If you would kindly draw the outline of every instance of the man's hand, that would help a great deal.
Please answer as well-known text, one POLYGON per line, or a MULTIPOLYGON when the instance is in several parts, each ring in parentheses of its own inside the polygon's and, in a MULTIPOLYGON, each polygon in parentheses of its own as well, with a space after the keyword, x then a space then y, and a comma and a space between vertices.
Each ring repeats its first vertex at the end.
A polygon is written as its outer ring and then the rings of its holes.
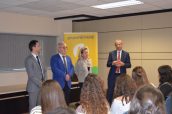
POLYGON ((114 62, 113 60, 112 65, 114 65, 118 67, 124 66, 124 62, 123 62, 119 60, 115 61, 114 62))
POLYGON ((112 65, 116 65, 117 67, 118 61, 114 61, 113 60, 112 65))
POLYGON ((70 79, 70 78, 69 74, 66 74, 66 81, 69 81, 70 79))
POLYGON ((125 65, 125 63, 121 61, 119 61, 119 63, 120 67, 125 65))

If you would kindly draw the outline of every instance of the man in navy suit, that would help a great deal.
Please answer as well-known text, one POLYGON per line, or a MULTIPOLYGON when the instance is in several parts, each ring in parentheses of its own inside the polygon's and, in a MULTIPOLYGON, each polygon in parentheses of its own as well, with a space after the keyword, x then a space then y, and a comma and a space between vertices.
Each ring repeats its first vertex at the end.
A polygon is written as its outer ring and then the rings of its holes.
POLYGON ((61 86, 64 92, 66 103, 69 104, 70 100, 70 95, 71 81, 71 77, 72 77, 74 72, 74 68, 71 60, 69 56, 66 55, 67 47, 65 43, 64 42, 60 42, 59 44, 58 42, 58 54, 52 56, 51 58, 50 65, 51 63, 51 68, 53 75, 53 79, 57 81, 61 86))
POLYGON ((121 74, 124 73, 126 73, 126 68, 131 68, 130 58, 129 53, 123 50, 122 49, 122 41, 120 40, 116 40, 115 43, 116 50, 110 52, 109 55, 107 63, 107 67, 110 67, 110 69, 108 77, 108 86, 107 95, 107 99, 110 105, 112 104, 113 96, 115 85, 116 78, 121 74))

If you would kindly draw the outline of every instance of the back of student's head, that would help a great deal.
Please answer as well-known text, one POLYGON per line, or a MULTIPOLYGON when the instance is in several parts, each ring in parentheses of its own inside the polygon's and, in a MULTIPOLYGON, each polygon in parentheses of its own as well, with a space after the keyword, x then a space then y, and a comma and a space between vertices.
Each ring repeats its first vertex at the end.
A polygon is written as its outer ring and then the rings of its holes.
POLYGON ((64 99, 64 95, 62 90, 60 86, 57 81, 53 80, 49 80, 45 81, 42 85, 40 93, 41 95, 41 102, 42 112, 45 113, 55 109, 58 107, 66 107, 66 103, 64 99))
POLYGON ((76 114, 76 112, 71 109, 63 107, 59 107, 54 110, 47 113, 45 114, 76 114))
POLYGON ((105 94, 103 87, 103 82, 100 77, 94 74, 88 74, 88 76, 86 77, 84 82, 83 85, 81 92, 80 98, 80 102, 82 106, 86 112, 88 114, 106 114, 108 111, 108 103, 106 99, 105 94))
POLYGON ((144 84, 148 84, 149 83, 148 80, 146 73, 142 66, 137 66, 133 68, 132 73, 132 78, 136 83, 137 87, 143 86, 144 84))
POLYGON ((131 100, 135 92, 136 88, 136 84, 135 83, 129 75, 125 74, 122 74, 117 78, 115 86, 114 95, 115 98, 121 96, 129 97, 131 100))
POLYGON ((145 85, 141 87, 140 87, 135 94, 131 102, 130 106, 131 106, 128 114, 165 114, 164 101, 164 99, 162 93, 157 89, 151 85, 145 85))
POLYGON ((171 66, 167 65, 163 65, 158 68, 159 78, 160 85, 166 82, 168 82, 172 84, 172 70, 171 66))

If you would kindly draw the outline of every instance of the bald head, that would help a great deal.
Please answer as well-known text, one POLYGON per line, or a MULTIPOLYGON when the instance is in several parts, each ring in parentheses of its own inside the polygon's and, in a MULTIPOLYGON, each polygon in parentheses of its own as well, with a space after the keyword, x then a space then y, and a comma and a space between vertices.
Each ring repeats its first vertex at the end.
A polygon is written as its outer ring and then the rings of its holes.
POLYGON ((123 45, 122 40, 115 40, 115 44, 116 50, 122 50, 122 43, 123 45))

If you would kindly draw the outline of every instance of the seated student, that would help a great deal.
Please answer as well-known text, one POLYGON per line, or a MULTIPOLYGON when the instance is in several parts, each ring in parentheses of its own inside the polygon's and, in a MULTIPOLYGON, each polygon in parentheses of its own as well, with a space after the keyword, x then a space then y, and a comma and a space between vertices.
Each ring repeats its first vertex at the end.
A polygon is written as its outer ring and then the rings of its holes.
POLYGON ((165 99, 166 99, 168 95, 172 92, 172 70, 171 66, 167 65, 163 65, 158 68, 159 77, 159 81, 160 85, 159 83, 159 88, 163 94, 165 99))
POLYGON ((123 114, 128 111, 130 106, 130 102, 132 98, 133 97, 136 90, 136 86, 135 82, 131 79, 129 75, 125 74, 122 74, 117 78, 114 92, 114 96, 115 98, 111 106, 111 114, 123 114))
POLYGON ((46 113, 47 114, 76 114, 76 112, 69 108, 59 107, 54 110, 50 112, 46 113))
POLYGON ((140 87, 136 92, 132 100, 130 105, 131 105, 130 109, 128 113, 129 114, 167 114, 165 113, 164 98, 160 90, 157 89, 151 85, 143 85, 145 86, 140 87))
POLYGON ((63 91, 62 90, 60 86, 57 81, 53 80, 48 80, 46 81, 42 84, 42 86, 40 91, 41 101, 41 106, 37 106, 32 109, 30 113, 31 114, 40 114, 44 113, 43 114, 53 110, 57 108, 58 107, 67 107, 64 97, 63 91))
POLYGON ((103 82, 97 75, 93 74, 88 74, 88 76, 86 77, 84 82, 83 85, 81 92, 80 99, 80 105, 77 107, 76 112, 78 114, 109 114, 109 105, 107 99, 106 100, 104 89, 103 82))
POLYGON ((171 94, 167 97, 166 102, 166 114, 172 114, 172 93, 169 93, 171 94))
POLYGON ((149 84, 149 83, 145 70, 144 71, 143 67, 139 66, 135 66, 137 67, 133 68, 132 73, 132 78, 135 82, 138 89, 139 87, 144 85, 145 84, 149 84))

